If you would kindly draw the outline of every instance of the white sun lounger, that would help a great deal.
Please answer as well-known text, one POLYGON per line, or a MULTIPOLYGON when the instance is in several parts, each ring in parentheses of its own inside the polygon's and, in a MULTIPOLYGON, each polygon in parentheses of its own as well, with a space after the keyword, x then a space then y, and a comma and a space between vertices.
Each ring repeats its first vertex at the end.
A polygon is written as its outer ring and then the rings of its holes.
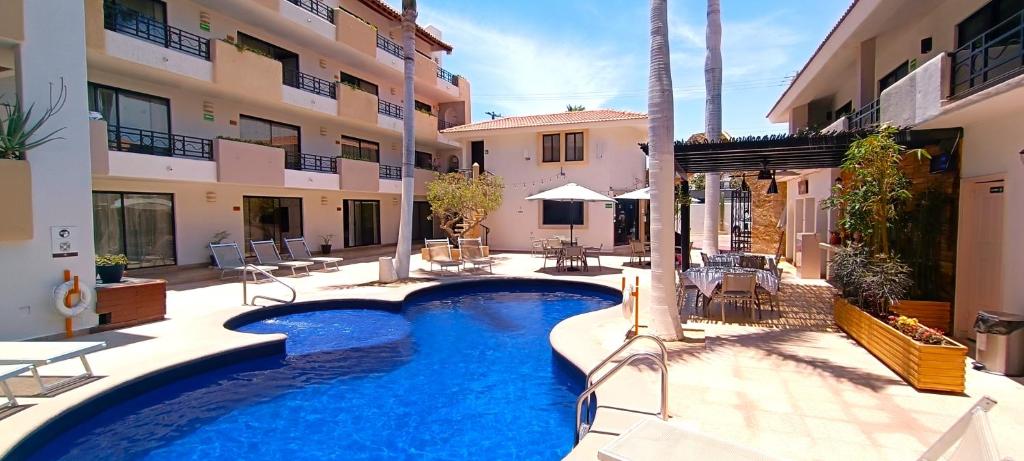
POLYGON ((290 258, 297 261, 310 261, 314 263, 322 264, 325 271, 327 270, 329 264, 333 264, 336 270, 340 270, 339 263, 345 259, 338 257, 330 257, 326 256, 316 257, 312 256, 310 251, 303 237, 288 239, 287 237, 284 242, 290 258))
POLYGON ((7 400, 5 404, 0 404, 0 409, 8 407, 16 407, 18 404, 14 395, 6 381, 8 379, 19 375, 30 370, 32 366, 28 364, 16 364, 12 365, 0 365, 0 388, 7 400))
MULTIPOLYGON (((227 272, 238 272, 243 277, 247 266, 237 243, 217 244, 210 243, 209 245, 217 269, 221 271, 220 277, 222 280, 227 272)), ((271 272, 279 268, 275 266, 253 265, 251 266, 266 272, 271 272)), ((257 281, 257 271, 251 271, 253 281, 257 281)))
POLYGON ((41 393, 70 384, 75 381, 92 377, 93 372, 86 358, 86 354, 105 348, 106 342, 83 342, 65 341, 57 342, 14 341, 10 342, 0 342, 0 365, 20 365, 25 364, 32 365, 31 371, 40 389, 41 393), (50 385, 44 385, 38 369, 43 366, 79 357, 86 373, 71 377, 50 385))
POLYGON ((284 261, 279 252, 276 243, 272 240, 267 240, 263 241, 251 241, 250 243, 260 265, 271 265, 285 267, 291 269, 293 277, 297 275, 296 268, 301 268, 305 270, 307 275, 309 274, 309 266, 313 264, 311 261, 284 261))

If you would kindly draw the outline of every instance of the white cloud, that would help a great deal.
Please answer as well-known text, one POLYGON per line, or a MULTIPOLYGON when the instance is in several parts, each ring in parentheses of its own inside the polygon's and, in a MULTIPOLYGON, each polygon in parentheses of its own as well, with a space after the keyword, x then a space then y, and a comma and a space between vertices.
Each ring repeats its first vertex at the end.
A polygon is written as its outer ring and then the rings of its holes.
POLYGON ((452 14, 423 8, 421 12, 422 23, 435 25, 442 30, 446 41, 457 44, 459 66, 452 71, 467 74, 472 84, 475 102, 487 102, 486 110, 496 110, 506 115, 552 112, 563 110, 567 104, 581 104, 589 108, 603 107, 607 102, 621 94, 620 90, 639 57, 625 56, 620 52, 595 46, 586 42, 586 37, 569 41, 543 35, 523 28, 513 31, 501 30, 495 22, 489 20, 484 26, 478 22, 452 14))

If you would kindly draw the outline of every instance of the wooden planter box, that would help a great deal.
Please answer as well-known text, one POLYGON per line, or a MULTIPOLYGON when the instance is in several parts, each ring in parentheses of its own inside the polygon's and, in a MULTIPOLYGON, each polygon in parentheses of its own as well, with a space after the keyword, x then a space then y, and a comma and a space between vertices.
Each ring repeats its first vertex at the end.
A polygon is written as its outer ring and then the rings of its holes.
POLYGON ((33 214, 31 170, 29 162, 25 160, 0 159, 0 194, 4 201, 4 215, 0 223, 0 241, 10 241, 31 240, 33 236, 33 214))
POLYGON ((900 300, 897 304, 893 305, 891 309, 896 314, 918 319, 920 323, 934 329, 940 329, 945 332, 950 331, 951 313, 951 307, 949 302, 930 301, 900 300))
POLYGON ((882 321, 850 304, 845 299, 837 298, 834 304, 834 313, 837 324, 866 349, 916 389, 960 393, 964 392, 966 347, 948 339, 950 345, 926 345, 913 340, 882 321))

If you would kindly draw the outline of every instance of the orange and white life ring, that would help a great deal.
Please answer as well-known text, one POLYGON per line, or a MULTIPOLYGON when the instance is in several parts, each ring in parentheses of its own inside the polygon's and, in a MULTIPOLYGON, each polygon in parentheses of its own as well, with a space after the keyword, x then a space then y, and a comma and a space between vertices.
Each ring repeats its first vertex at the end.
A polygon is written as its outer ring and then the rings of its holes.
POLYGON ((635 301, 633 295, 635 291, 635 287, 632 283, 628 283, 623 293, 622 304, 622 311, 623 317, 631 322, 634 322, 634 317, 635 301))
POLYGON ((59 285, 54 288, 53 296, 56 309, 60 314, 68 318, 77 316, 87 309, 92 308, 95 304, 96 295, 94 289, 85 284, 79 283, 78 300, 75 304, 69 307, 65 305, 65 300, 68 294, 73 290, 75 283, 72 281, 68 281, 59 285))

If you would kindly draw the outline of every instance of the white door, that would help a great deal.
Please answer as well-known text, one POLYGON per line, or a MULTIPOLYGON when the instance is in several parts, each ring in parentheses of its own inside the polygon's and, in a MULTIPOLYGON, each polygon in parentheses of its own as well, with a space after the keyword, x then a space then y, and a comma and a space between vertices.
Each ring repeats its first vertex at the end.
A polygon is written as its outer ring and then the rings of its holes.
POLYGON ((961 273, 966 279, 964 296, 957 296, 961 301, 956 307, 956 332, 958 336, 975 337, 973 323, 979 310, 1005 310, 1002 304, 1002 294, 1004 202, 1004 180, 971 183, 966 189, 967 212, 962 218, 966 220, 964 225, 966 251, 960 252, 961 258, 957 263, 967 266, 961 273))

